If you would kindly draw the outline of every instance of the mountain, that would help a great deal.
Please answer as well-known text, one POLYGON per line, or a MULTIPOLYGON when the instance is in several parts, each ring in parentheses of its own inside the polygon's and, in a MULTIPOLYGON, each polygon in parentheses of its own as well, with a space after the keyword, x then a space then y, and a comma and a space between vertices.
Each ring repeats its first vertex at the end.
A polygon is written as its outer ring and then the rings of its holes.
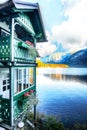
POLYGON ((56 64, 62 64, 66 62, 66 60, 72 55, 70 53, 66 53, 56 52, 48 56, 46 56, 42 58, 41 57, 41 61, 45 63, 56 64))
POLYGON ((84 50, 81 50, 77 52, 76 52, 66 59, 66 63, 71 67, 87 67, 87 49, 82 49, 84 50))
POLYGON ((70 66, 71 67, 87 67, 87 48, 85 49, 83 49, 73 53, 74 54, 70 53, 59 53, 57 52, 52 54, 52 55, 44 57, 43 59, 42 57, 42 61, 46 63, 57 64, 66 64, 70 66))

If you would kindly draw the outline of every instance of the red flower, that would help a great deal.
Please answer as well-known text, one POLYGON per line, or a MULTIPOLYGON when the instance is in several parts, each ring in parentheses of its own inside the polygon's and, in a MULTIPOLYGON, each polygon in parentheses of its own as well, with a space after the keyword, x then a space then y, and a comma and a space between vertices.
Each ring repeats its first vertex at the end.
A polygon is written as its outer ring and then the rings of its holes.
POLYGON ((27 92, 23 94, 25 95, 23 96, 28 97, 29 96, 29 92, 27 92))

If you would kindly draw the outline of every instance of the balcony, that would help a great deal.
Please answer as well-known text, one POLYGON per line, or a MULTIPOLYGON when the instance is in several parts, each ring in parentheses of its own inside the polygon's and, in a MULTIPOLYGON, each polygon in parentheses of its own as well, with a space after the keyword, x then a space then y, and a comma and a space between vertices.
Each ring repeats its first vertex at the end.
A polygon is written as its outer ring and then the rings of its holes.
POLYGON ((14 61, 18 62, 16 61, 21 62, 35 62, 36 56, 36 49, 32 46, 28 44, 23 41, 19 40, 21 39, 14 38, 13 41, 13 45, 11 45, 11 37, 9 36, 5 36, 7 37, 1 37, 0 40, 0 61, 14 61))

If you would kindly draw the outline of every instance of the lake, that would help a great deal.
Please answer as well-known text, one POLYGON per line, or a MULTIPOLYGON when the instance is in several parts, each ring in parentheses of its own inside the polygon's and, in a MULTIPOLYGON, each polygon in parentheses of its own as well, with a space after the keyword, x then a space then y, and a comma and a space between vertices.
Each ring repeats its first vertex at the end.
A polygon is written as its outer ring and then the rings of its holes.
POLYGON ((37 77, 37 94, 39 101, 38 105, 37 106, 37 111, 38 111, 47 115, 52 115, 56 116, 57 119, 62 120, 63 120, 63 122, 69 124, 74 122, 87 123, 87 68, 38 68, 37 77))

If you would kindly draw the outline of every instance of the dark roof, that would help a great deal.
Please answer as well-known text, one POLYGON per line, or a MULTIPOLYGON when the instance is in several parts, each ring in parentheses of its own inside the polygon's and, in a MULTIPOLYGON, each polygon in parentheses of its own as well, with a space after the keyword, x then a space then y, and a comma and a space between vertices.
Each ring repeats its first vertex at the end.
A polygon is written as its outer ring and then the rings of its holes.
POLYGON ((5 19, 5 17, 13 16, 18 13, 22 11, 23 12, 30 17, 30 19, 34 29, 37 41, 38 42, 43 42, 47 41, 46 37, 43 23, 41 14, 40 10, 39 5, 38 3, 31 3, 26 0, 25 1, 17 0, 10 0, 4 4, 1 4, 0 7, 0 20, 1 20, 5 19))

